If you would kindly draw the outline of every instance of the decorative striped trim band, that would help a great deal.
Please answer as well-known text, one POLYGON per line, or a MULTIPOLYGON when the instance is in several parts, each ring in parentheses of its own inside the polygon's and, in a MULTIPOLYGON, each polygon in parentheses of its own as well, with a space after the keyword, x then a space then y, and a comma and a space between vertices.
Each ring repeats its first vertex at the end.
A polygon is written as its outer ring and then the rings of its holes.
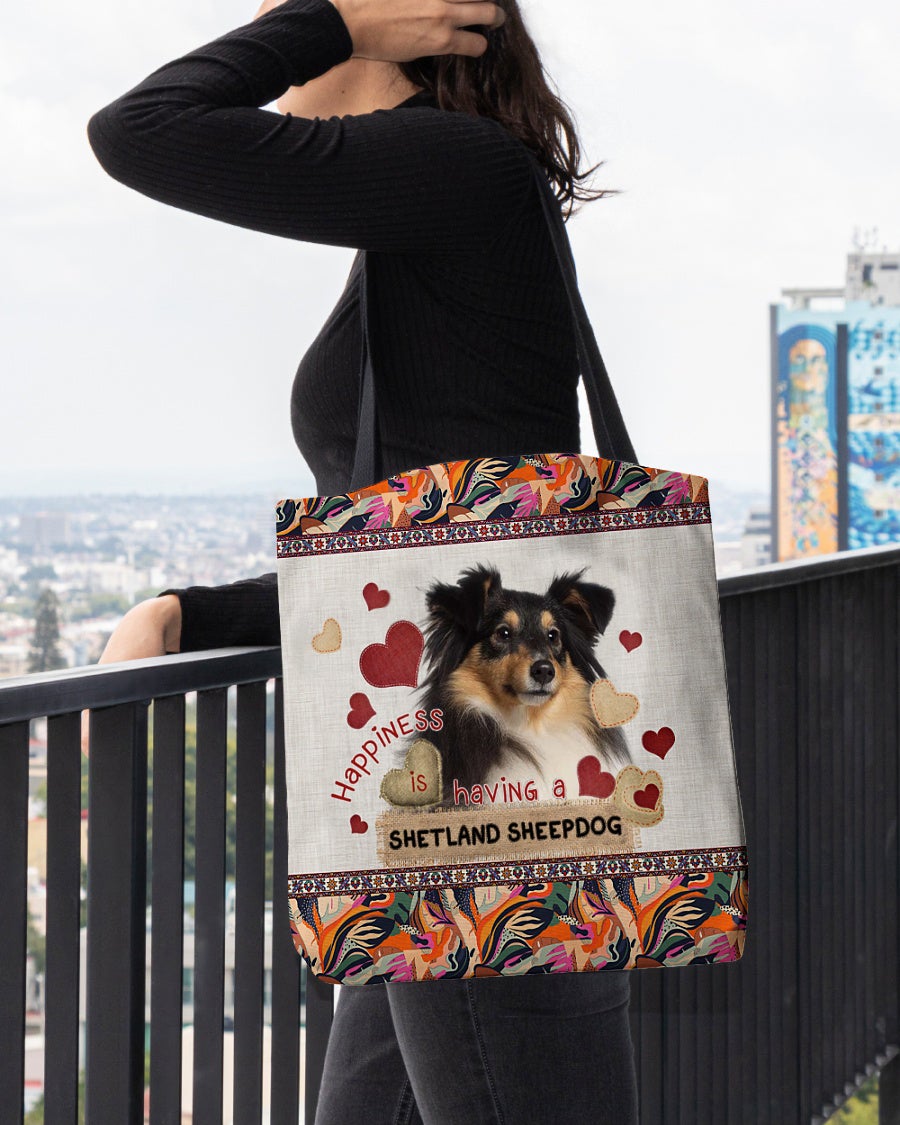
POLYGON ((564 882, 582 879, 659 875, 669 876, 700 871, 744 869, 748 867, 746 846, 736 847, 567 858, 563 860, 510 863, 483 863, 398 870, 376 870, 288 876, 288 897, 320 895, 342 895, 372 892, 390 892, 452 886, 514 885, 523 882, 564 882))
POLYGON ((278 539, 277 558, 317 555, 342 554, 459 543, 466 543, 643 529, 711 523, 709 506, 706 502, 666 507, 606 510, 595 514, 495 520, 485 519, 428 527, 390 528, 379 530, 300 535, 278 539))

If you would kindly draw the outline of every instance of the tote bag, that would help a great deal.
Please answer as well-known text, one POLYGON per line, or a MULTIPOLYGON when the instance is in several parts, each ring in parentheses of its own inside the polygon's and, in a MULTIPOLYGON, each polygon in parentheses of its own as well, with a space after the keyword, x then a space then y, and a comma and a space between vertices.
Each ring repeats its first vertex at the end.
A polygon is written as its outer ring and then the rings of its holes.
POLYGON ((531 451, 423 466, 379 480, 374 377, 366 316, 368 275, 362 276, 363 355, 359 437, 351 490, 345 495, 281 500, 277 506, 277 564, 282 640, 288 819, 289 906, 294 945, 320 980, 351 985, 478 976, 654 968, 737 961, 743 954, 748 904, 748 867, 730 721, 706 478, 637 464, 578 289, 573 257, 556 197, 536 159, 533 167, 570 300, 582 374, 600 455, 531 451))

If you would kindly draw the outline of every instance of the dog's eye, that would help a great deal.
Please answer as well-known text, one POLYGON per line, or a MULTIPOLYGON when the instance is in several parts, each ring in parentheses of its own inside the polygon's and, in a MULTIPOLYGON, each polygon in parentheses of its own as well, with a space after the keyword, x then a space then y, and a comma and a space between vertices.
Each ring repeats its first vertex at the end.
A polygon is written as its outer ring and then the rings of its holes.
POLYGON ((504 642, 509 640, 511 636, 511 631, 509 627, 505 625, 502 625, 497 627, 494 633, 495 640, 504 641, 504 642))
POLYGON ((548 629, 547 637, 548 641, 551 645, 555 644, 559 641, 560 637, 559 630, 555 628, 548 629))

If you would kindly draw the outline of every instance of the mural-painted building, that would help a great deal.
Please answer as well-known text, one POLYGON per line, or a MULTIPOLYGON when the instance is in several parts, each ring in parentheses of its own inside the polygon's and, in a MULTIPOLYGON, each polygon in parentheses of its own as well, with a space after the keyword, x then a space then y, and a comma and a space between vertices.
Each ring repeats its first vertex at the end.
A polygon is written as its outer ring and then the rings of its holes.
POLYGON ((772 416, 773 560, 779 561, 900 541, 900 255, 859 253, 849 254, 846 289, 783 290, 794 306, 773 305, 770 309, 773 404, 772 416), (841 308, 812 308, 818 298, 842 298, 841 308))

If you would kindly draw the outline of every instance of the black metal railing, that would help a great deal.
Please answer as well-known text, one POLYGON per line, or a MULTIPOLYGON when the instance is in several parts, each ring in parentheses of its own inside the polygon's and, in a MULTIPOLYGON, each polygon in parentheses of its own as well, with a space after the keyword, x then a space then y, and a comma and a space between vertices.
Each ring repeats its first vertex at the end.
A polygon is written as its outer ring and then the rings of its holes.
MULTIPOLYGON (((897 1098, 900 922, 900 844, 897 837, 900 812, 900 548, 892 546, 761 568, 719 581, 732 721, 748 843, 750 904, 746 952, 737 972, 717 971, 692 1001, 686 993, 704 974, 685 974, 682 982, 664 981, 659 1003, 678 1033, 681 1065, 710 1081, 722 1110, 711 1117, 736 1124, 824 1121, 874 1069, 884 1066, 881 1122, 900 1122, 900 1102, 897 1098)), ((692 1096, 677 1095, 678 1113, 661 1117, 664 1122, 697 1120, 692 1096)), ((638 1008, 647 1003, 653 982, 641 979, 638 1008)))
MULTIPOLYGON (((79 1079, 81 710, 90 709, 85 1096, 88 1125, 141 1122, 146 1083, 153 1125, 181 1121, 185 806, 185 695, 196 692, 196 891, 194 949, 193 1122, 223 1122, 223 1002, 228 693, 236 684, 236 781, 234 1067, 233 1120, 241 1125, 262 1120, 266 728, 274 728, 274 927, 271 956, 270 1122, 277 1124, 313 1118, 331 1018, 333 990, 308 981, 290 939, 286 904, 287 860, 279 649, 246 649, 178 656, 0 681, 0 1121, 22 1121, 26 918, 27 811, 30 720, 48 716, 45 1121, 58 1125, 76 1122, 79 1079), (150 1064, 145 1075, 148 739, 152 732, 150 1064)), ((882 1068, 881 1122, 900 1121, 898 1030, 900 735, 900 548, 836 554, 815 562, 756 569, 719 582, 732 718, 749 854, 750 921, 744 958, 737 964, 633 975, 631 1017, 639 1079, 642 1125, 781 1125, 822 1122, 875 1068, 882 1068)))
MULTIPOLYGON (((182 1082, 185 757, 185 695, 196 691, 196 800, 193 1037, 193 1122, 223 1121, 226 769, 228 689, 236 685, 237 785, 235 864, 234 1055, 233 1121, 260 1121, 262 1096, 267 681, 274 681, 274 887, 287 885, 286 830, 279 649, 245 649, 193 654, 37 675, 0 683, 0 892, 4 954, 0 993, 0 1121, 11 1123, 22 1120, 28 775, 30 719, 47 716, 47 927, 44 1026, 45 1064, 44 1112, 47 1123, 77 1121, 79 1078, 81 710, 90 709, 85 1065, 85 1116, 92 1123, 143 1122, 145 1082, 149 1079, 151 1123, 181 1122, 182 1082), (145 1075, 145 973, 148 811, 148 713, 151 700, 153 752, 150 1043, 149 1075, 145 1075)), ((305 969, 290 940, 286 895, 275 895, 271 960, 271 1124, 296 1122, 314 1110, 333 1006, 333 988, 306 981, 305 969), (301 1094, 301 1035, 305 1042, 305 1085, 301 1094)))

